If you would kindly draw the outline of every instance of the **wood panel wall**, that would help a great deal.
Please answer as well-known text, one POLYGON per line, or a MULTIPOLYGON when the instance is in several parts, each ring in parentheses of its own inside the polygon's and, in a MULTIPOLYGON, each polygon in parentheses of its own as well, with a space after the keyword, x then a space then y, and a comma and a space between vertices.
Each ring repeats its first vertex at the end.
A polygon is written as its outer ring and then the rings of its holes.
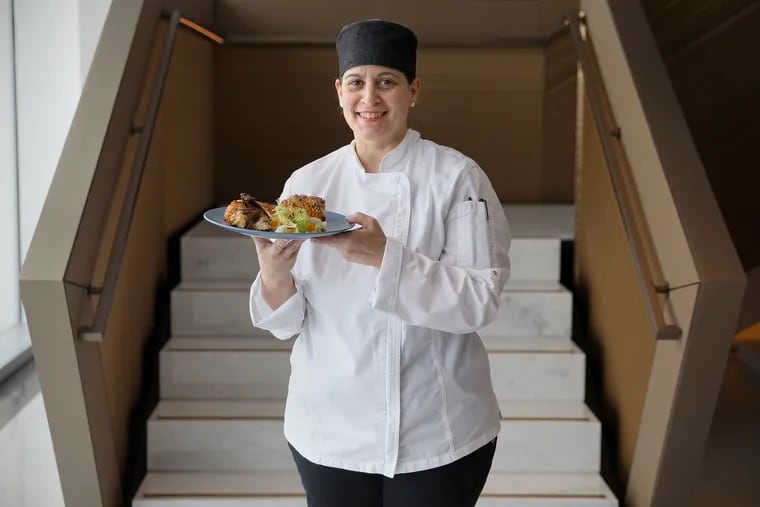
POLYGON ((760 37, 756 36, 760 22, 760 3, 755 0, 728 0, 717 2, 710 0, 643 0, 642 3, 706 171, 738 253, 746 270, 760 265, 760 198, 760 163, 757 154, 757 142, 760 137, 758 114, 760 110, 760 37))
POLYGON ((586 348, 590 363, 600 365, 601 369, 592 373, 592 383, 601 389, 602 419, 611 438, 617 476, 625 481, 629 476, 634 456, 655 350, 655 341, 636 274, 634 262, 602 150, 601 142, 587 100, 584 109, 582 161, 579 171, 575 201, 577 221, 576 225, 575 258, 576 303, 579 307, 580 319, 587 327, 579 334, 587 343, 586 348))
MULTIPOLYGON (((567 155, 545 157, 550 169, 550 183, 546 185, 542 171, 544 160, 542 148, 545 77, 544 48, 538 46, 525 48, 420 48, 417 73, 422 77, 422 90, 417 106, 410 116, 410 127, 420 131, 423 137, 454 147, 475 159, 486 171, 502 201, 518 202, 567 201, 572 192, 572 144, 565 142, 573 135, 574 117, 563 111, 568 129, 557 149, 568 149, 567 155)), ((229 201, 243 191, 268 199, 277 197, 287 176, 300 166, 350 142, 352 136, 339 111, 334 89, 337 67, 334 48, 326 46, 301 46, 232 45, 219 48, 216 65, 216 196, 219 202, 229 201)), ((568 94, 562 89, 560 102, 567 105, 568 94)))
MULTIPOLYGON (((211 43, 181 28, 177 34, 173 56, 142 182, 118 283, 118 287, 104 340, 101 345, 101 356, 117 456, 122 475, 126 474, 130 442, 129 426, 132 412, 143 388, 143 350, 156 325, 156 303, 160 295, 159 289, 167 277, 168 245, 170 237, 194 221, 201 210, 210 207, 213 201, 213 48, 211 43)), ((163 48, 164 27, 156 36, 152 60, 144 84, 140 108, 134 120, 139 124, 144 121, 146 106, 154 81, 159 56, 163 48)), ((115 202, 121 203, 128 174, 131 170, 140 137, 136 134, 129 142, 125 156, 115 202)), ((103 273, 105 255, 112 242, 108 240, 102 256, 98 272, 103 273)), ((105 236, 112 236, 116 221, 114 212, 105 236)))
POLYGON ((550 40, 545 47, 545 84, 543 109, 541 191, 542 202, 572 203, 574 198, 576 122, 577 82, 577 61, 574 47, 569 32, 564 32, 550 40))

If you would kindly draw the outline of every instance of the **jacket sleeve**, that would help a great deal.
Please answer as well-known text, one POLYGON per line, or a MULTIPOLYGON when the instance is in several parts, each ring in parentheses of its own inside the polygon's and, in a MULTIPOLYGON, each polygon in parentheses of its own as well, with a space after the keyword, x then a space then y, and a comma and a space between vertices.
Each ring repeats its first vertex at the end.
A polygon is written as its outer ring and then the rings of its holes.
POLYGON ((511 241, 509 226, 501 204, 485 174, 479 167, 473 166, 464 172, 455 185, 448 214, 445 220, 445 235, 444 248, 440 259, 431 259, 406 247, 396 238, 387 238, 384 255, 371 297, 371 303, 374 308, 396 316, 410 324, 453 333, 465 333, 474 332, 488 324, 496 315, 500 302, 501 293, 510 273, 509 249, 511 241))
POLYGON ((253 325, 259 328, 269 330, 277 339, 285 340, 302 332, 306 311, 306 304, 300 282, 294 275, 294 280, 297 292, 274 311, 263 298, 261 292, 261 277, 259 273, 253 283, 250 292, 249 307, 253 325))
MULTIPOLYGON (((249 309, 253 325, 258 328, 268 330, 279 339, 284 340, 302 332, 306 313, 306 301, 304 295, 302 282, 295 273, 291 270, 297 292, 274 311, 263 298, 261 291, 261 273, 258 273, 250 289, 249 302, 249 309)), ((290 196, 290 178, 285 183, 280 199, 290 196)))

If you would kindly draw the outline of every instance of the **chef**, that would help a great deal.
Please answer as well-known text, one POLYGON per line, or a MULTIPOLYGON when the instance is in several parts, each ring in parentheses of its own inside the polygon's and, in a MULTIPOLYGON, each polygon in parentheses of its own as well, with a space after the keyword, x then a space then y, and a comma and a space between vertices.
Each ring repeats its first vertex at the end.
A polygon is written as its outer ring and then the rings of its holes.
POLYGON ((485 173, 474 160, 453 149, 422 138, 419 133, 408 128, 408 114, 420 99, 421 79, 416 75, 417 37, 408 27, 381 20, 368 20, 346 25, 336 40, 339 74, 335 82, 337 100, 354 138, 350 143, 295 171, 285 183, 282 198, 298 193, 324 197, 328 210, 346 215, 355 228, 349 232, 303 241, 254 239, 261 269, 250 290, 250 308, 253 324, 284 340, 297 335, 291 354, 291 370, 283 429, 305 488, 309 507, 404 507, 409 506, 474 507, 490 469, 500 425, 500 414, 491 381, 488 357, 477 331, 494 319, 509 272, 510 231, 502 206, 485 173))

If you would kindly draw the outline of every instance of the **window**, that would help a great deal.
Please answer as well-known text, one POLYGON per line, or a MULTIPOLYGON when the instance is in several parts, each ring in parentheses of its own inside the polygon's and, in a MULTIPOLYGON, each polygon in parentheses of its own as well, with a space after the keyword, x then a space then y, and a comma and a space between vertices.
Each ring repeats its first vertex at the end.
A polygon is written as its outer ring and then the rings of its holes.
POLYGON ((12 0, 0 0, 0 75, 4 77, 0 82, 0 163, 0 381, 6 369, 29 345, 28 336, 18 328, 21 313, 18 282, 19 266, 19 231, 18 186, 15 90, 15 72, 13 10, 12 0))
POLYGON ((15 89, 13 24, 11 0, 0 0, 0 76, 10 76, 10 79, 0 79, 0 119, 0 337, 6 331, 19 323, 20 309, 18 283, 19 260, 17 179, 16 144, 15 89))

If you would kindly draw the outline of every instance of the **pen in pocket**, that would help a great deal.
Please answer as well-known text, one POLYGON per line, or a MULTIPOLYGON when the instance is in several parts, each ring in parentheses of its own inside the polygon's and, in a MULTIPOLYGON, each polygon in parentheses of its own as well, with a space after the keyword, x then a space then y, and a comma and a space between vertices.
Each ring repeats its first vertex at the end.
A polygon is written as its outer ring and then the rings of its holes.
POLYGON ((487 201, 485 199, 481 198, 478 201, 483 203, 485 207, 486 214, 486 218, 488 221, 489 217, 489 214, 487 201))
MULTIPOLYGON (((490 217, 489 216, 488 205, 486 200, 482 198, 479 198, 478 201, 479 202, 483 203, 485 208, 486 213, 486 217, 487 221, 490 217)), ((473 201, 473 199, 471 196, 467 198, 467 201, 473 201)))

